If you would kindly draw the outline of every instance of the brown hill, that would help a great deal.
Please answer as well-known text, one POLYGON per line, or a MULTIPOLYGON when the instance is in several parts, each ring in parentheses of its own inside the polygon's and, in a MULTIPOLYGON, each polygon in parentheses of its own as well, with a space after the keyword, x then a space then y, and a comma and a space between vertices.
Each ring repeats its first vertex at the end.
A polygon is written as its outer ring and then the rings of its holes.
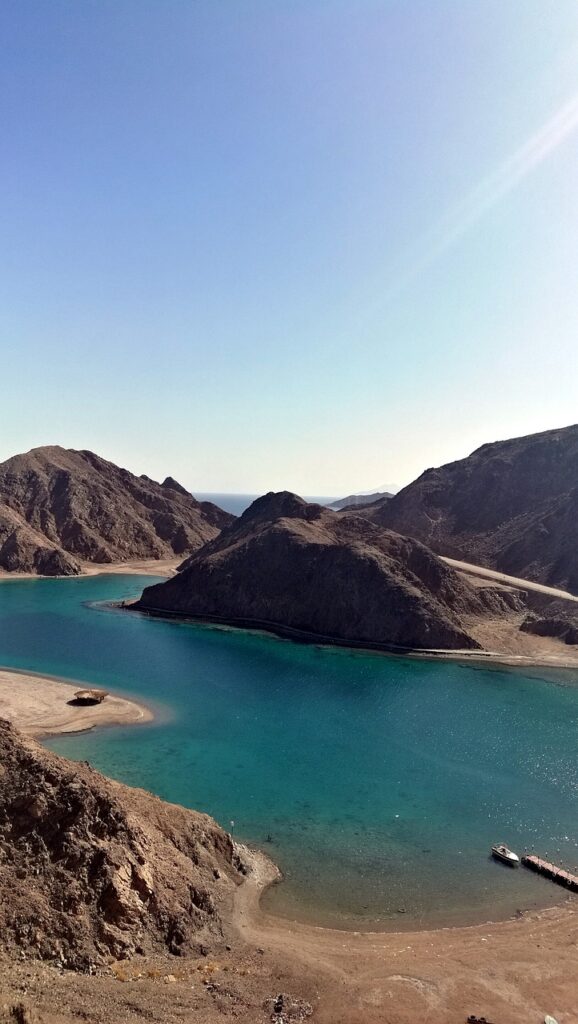
POLYGON ((424 473, 418 479, 385 503, 380 502, 360 512, 376 523, 420 540, 438 553, 494 568, 506 573, 578 592, 578 424, 569 427, 484 445, 467 458, 424 473))
POLYGON ((194 551, 216 536, 234 517, 208 502, 199 502, 170 476, 161 485, 144 476, 138 477, 90 452, 69 450, 54 446, 39 448, 12 458, 0 465, 0 568, 10 571, 24 571, 50 575, 79 573, 82 561, 106 563, 143 558, 168 558, 194 551))
POLYGON ((54 961, 81 970, 136 953, 168 952, 179 955, 222 940, 221 912, 245 872, 230 838, 210 817, 164 802, 144 792, 108 780, 87 765, 68 762, 25 738, 9 723, 0 718, 0 948, 7 953, 54 961))
POLYGON ((266 495, 253 503, 244 515, 205 548, 187 559, 178 575, 164 583, 146 589, 137 605, 140 609, 217 619, 244 625, 258 625, 280 632, 292 631, 293 635, 331 639, 347 643, 424 648, 475 648, 479 645, 464 626, 462 617, 503 609, 506 599, 492 590, 476 590, 420 543, 382 529, 356 516, 347 517, 284 492, 266 495))

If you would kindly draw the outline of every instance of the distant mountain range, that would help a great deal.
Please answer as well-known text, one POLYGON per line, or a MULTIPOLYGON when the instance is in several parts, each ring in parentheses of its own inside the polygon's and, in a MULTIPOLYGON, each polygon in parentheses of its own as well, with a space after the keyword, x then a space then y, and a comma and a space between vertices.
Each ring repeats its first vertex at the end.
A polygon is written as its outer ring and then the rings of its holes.
POLYGON ((383 500, 360 512, 374 523, 420 540, 435 551, 445 555, 497 569, 502 572, 578 592, 578 424, 568 427, 484 445, 467 458, 427 471, 391 499, 383 500))
MULTIPOLYGON (((13 457, 0 465, 0 569, 51 575, 79 574, 88 564, 183 557, 180 575, 143 593, 140 608, 230 621, 268 624, 272 629, 354 643, 412 647, 476 647, 479 637, 474 620, 497 611, 505 593, 493 587, 477 587, 438 558, 441 554, 578 593, 578 425, 486 445, 465 459, 427 472, 396 495, 351 495, 337 502, 339 512, 283 491, 256 499, 239 519, 210 502, 200 502, 170 476, 162 484, 120 468, 90 452, 48 447, 13 457)), ((523 629, 530 634, 574 638, 573 621, 565 610, 544 614, 537 606, 523 629)))
POLYGON ((266 494, 215 539, 186 560, 177 576, 145 590, 136 607, 143 611, 168 612, 268 629, 300 638, 335 640, 351 643, 424 648, 476 648, 480 646, 466 627, 464 617, 503 612, 507 600, 495 591, 476 589, 418 542, 377 527, 359 517, 348 517, 304 500, 288 492, 266 494))
POLYGON ((0 464, 0 568, 10 571, 22 571, 50 575, 79 574, 83 563, 108 563, 133 559, 162 559, 190 553, 214 537, 235 518, 211 503, 200 503, 170 476, 161 485, 145 476, 136 476, 88 451, 75 451, 54 446, 38 448, 0 464))
POLYGON ((384 491, 381 491, 370 494, 364 494, 350 495, 330 503, 327 507, 336 511, 364 507, 382 499, 387 500, 393 496, 393 492, 384 491))

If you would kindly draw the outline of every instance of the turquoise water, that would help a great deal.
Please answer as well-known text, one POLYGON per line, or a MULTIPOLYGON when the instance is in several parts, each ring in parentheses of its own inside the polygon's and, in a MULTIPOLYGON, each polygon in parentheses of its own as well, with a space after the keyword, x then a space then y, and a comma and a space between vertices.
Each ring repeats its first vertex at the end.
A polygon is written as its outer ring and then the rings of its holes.
POLYGON ((303 646, 260 635, 149 619, 130 613, 95 609, 86 604, 135 595, 148 580, 143 577, 101 576, 67 580, 10 581, 0 585, 0 664, 49 673, 117 689, 158 705, 159 717, 153 725, 112 729, 49 741, 52 748, 70 757, 88 760, 106 773, 178 802, 207 811, 240 838, 262 845, 283 869, 287 879, 266 897, 269 908, 289 915, 359 927, 375 922, 384 926, 488 919, 560 899, 560 890, 524 870, 512 871, 492 862, 487 856, 490 843, 503 840, 520 851, 530 846, 573 869, 578 862, 578 687, 529 678, 520 673, 303 646))

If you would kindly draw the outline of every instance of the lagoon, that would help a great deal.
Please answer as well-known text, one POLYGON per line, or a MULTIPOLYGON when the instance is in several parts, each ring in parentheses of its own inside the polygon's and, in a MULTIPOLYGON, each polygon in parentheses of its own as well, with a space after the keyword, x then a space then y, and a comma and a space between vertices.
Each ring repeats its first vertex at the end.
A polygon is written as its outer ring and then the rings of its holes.
POLYGON ((282 868, 286 880, 267 894, 264 905, 272 911, 300 919, 353 928, 448 924, 493 919, 564 898, 556 887, 524 870, 512 871, 489 860, 490 844, 502 840, 520 852, 530 848, 574 870, 578 862, 576 823, 578 819, 578 673, 566 672, 554 681, 540 678, 541 673, 386 656, 297 644, 264 635, 195 624, 180 624, 109 609, 102 603, 136 596, 151 577, 103 575, 59 580, 10 580, 0 584, 0 664, 111 688, 150 704, 158 712, 155 723, 51 739, 48 745, 69 758, 86 759, 110 776, 148 789, 169 800, 210 813, 237 837, 263 847, 282 868))

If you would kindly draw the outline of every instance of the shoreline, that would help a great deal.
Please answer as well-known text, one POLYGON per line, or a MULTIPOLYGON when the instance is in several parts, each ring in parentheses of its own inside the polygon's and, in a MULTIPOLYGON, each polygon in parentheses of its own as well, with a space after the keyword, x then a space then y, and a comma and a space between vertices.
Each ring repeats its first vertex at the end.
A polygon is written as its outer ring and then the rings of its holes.
MULTIPOLYGON (((563 903, 543 910, 531 910, 498 922, 486 921, 477 924, 421 927, 417 922, 405 930, 345 930, 277 916, 263 909, 262 896, 283 878, 279 869, 264 851, 235 842, 243 860, 251 867, 248 875, 233 893, 226 928, 235 949, 257 951, 257 966, 247 973, 259 972, 261 962, 276 972, 288 965, 294 978, 311 977, 318 997, 315 1019, 324 1024, 379 1024, 393 1015, 397 1024, 415 1024, 415 1020, 444 1019, 455 1023, 477 1009, 488 1019, 506 1020, 511 1024, 523 1024, 551 1011, 562 1024, 574 1019, 577 1000, 574 965, 578 926, 575 898, 565 896, 563 903)), ((21 671, 0 669, 0 684, 10 676, 12 691, 27 678, 26 700, 35 686, 55 685, 68 696, 75 685, 21 671)), ((36 740, 52 731, 37 727, 35 733, 36 740)))
POLYGON ((48 576, 30 572, 9 572, 0 568, 0 583, 12 580, 70 580, 99 575, 155 575, 169 577, 175 574, 178 566, 183 560, 180 556, 172 559, 147 559, 110 563, 82 563, 82 571, 75 575, 64 575, 48 576))
POLYGON ((57 677, 9 667, 0 667, 0 717, 10 720, 21 732, 38 740, 52 736, 72 734, 115 725, 132 725, 149 723, 156 719, 153 711, 145 705, 110 692, 101 704, 81 706, 72 703, 75 691, 87 687, 86 683, 76 683, 57 677))
MULTIPOLYGON (((24 734, 39 742, 50 737, 72 735, 106 727, 151 723, 156 717, 148 706, 110 693, 101 705, 79 706, 69 704, 76 690, 86 684, 28 670, 0 667, 0 718, 7 718, 24 734)), ((235 841, 253 867, 247 892, 252 894, 254 915, 283 929, 311 929, 316 933, 340 935, 344 941, 353 936, 364 935, 395 936, 502 925, 523 916, 561 907, 573 899, 565 892, 541 906, 533 906, 516 913, 497 910, 497 916, 479 921, 457 921, 447 923, 408 918, 401 927, 390 920, 381 927, 376 922, 327 922, 321 917, 295 917, 292 912, 276 912, 274 907, 269 910, 262 906, 262 899, 271 888, 283 881, 282 871, 264 850, 235 841)))
MULTIPOLYGON (((561 670, 578 670, 578 651, 565 657, 557 652, 551 655, 526 655, 509 652, 498 652, 481 649, 423 649, 335 638, 263 620, 232 619, 216 616, 186 614, 163 609, 139 608, 138 600, 132 601, 109 602, 111 608, 140 614, 149 618, 176 622, 203 625, 219 629, 258 634, 284 641, 319 647, 331 650, 338 649, 374 655, 443 662, 450 661, 467 666, 478 667, 482 665, 510 668, 539 668, 561 670)), ((567 646, 560 642, 561 649, 567 646)))
MULTIPOLYGON (((492 651, 484 645, 485 637, 481 639, 482 647, 475 649, 423 649, 331 637, 264 620, 230 619, 217 616, 199 616, 162 609, 137 608, 136 601, 109 602, 110 607, 170 621, 203 624, 217 628, 256 633, 282 640, 330 649, 340 649, 369 654, 445 662, 450 661, 464 665, 512 668, 539 668, 567 671, 578 668, 578 649, 568 651, 568 645, 553 638, 523 635, 522 642, 533 650, 530 654, 516 651, 492 651), (537 653, 536 648, 544 649, 537 653)), ((69 580, 102 575, 153 575, 168 578, 176 574, 181 558, 159 560, 150 559, 104 564, 84 563, 80 574, 76 576, 42 576, 32 573, 8 572, 0 569, 0 583, 10 580, 69 580)), ((455 562, 456 570, 465 575, 472 574, 482 582, 484 578, 500 586, 500 581, 517 589, 527 588, 560 599, 578 603, 578 596, 520 579, 506 576, 482 567, 455 562)), ((521 634, 512 626, 518 642, 521 634)), ((440 556, 445 561, 453 565, 453 560, 440 556)), ((492 630, 492 624, 488 622, 487 629, 492 630)))
POLYGON ((273 888, 284 881, 283 872, 266 852, 256 847, 234 839, 234 845, 240 852, 242 859, 249 862, 250 873, 237 892, 235 902, 239 902, 243 914, 248 913, 259 926, 279 927, 285 930, 301 930, 344 937, 405 937, 426 934, 472 931, 491 928, 498 928, 533 917, 564 911, 575 914, 578 907, 578 896, 567 890, 561 889, 559 899, 555 902, 519 910, 499 918, 486 918, 471 922, 449 921, 445 923, 426 923, 420 925, 417 919, 408 919, 406 927, 377 927, 377 922, 372 926, 369 921, 367 927, 345 927, 296 918, 263 909, 263 897, 273 888))
POLYGON ((344 931, 274 916, 262 910, 261 897, 280 877, 266 854, 245 849, 252 871, 235 896, 233 908, 233 926, 242 941, 265 948, 274 955, 288 956, 325 977, 334 993, 335 1005, 327 1007, 325 992, 322 1005, 329 1010, 327 1020, 380 1023, 393 1013, 398 1024, 430 1019, 462 1020, 477 1008, 489 1019, 505 1020, 517 1024, 543 1019, 546 1012, 554 1013, 561 1024, 574 1018, 578 1002, 572 964, 578 933, 578 916, 575 899, 566 899, 562 905, 526 912, 501 921, 397 931, 344 931), (348 1006, 347 1016, 342 1016, 344 1003, 348 1006))

